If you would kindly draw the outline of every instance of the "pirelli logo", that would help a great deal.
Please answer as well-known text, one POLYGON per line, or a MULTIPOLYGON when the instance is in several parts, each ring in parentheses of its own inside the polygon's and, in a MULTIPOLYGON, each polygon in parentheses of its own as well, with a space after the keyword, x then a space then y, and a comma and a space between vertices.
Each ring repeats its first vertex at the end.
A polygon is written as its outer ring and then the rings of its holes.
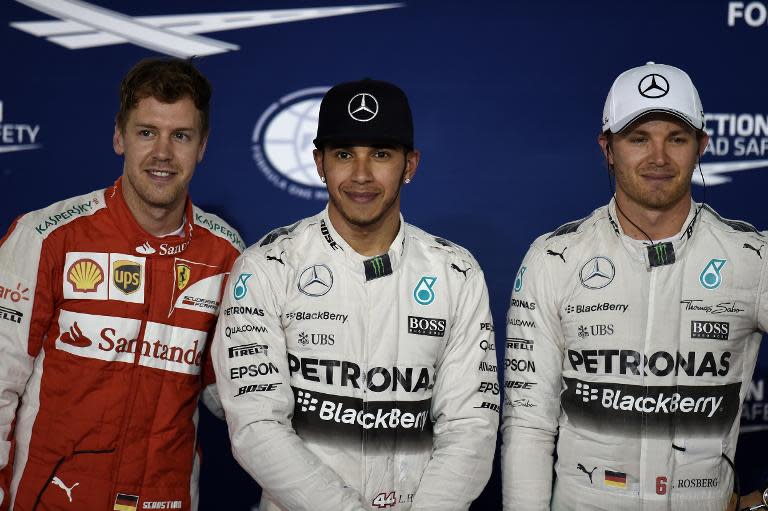
POLYGON ((235 358, 248 355, 267 354, 268 350, 268 346, 266 345, 256 343, 252 343, 243 345, 235 346, 228 348, 229 358, 235 358))

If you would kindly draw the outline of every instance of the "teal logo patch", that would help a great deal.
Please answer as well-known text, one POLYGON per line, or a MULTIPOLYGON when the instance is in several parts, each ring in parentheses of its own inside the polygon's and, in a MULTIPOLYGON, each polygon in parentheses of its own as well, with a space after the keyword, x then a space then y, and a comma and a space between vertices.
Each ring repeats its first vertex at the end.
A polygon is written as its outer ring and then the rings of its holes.
POLYGON ((233 291, 233 295, 236 300, 240 300, 246 296, 247 292, 246 281, 253 275, 249 273, 242 273, 238 278, 234 286, 233 291))
POLYGON ((524 274, 527 269, 527 267, 523 266, 521 266, 519 270, 515 279, 514 286, 514 290, 515 292, 519 292, 522 290, 523 286, 523 280, 524 274))
POLYGON ((702 286, 706 289, 715 289, 719 287, 722 282, 721 270, 726 263, 726 260, 712 258, 707 264, 701 273, 699 278, 702 286))
POLYGON ((414 289, 413 296, 416 302, 421 305, 429 305, 434 301, 435 295, 433 287, 437 279, 436 277, 428 276, 423 276, 414 289))

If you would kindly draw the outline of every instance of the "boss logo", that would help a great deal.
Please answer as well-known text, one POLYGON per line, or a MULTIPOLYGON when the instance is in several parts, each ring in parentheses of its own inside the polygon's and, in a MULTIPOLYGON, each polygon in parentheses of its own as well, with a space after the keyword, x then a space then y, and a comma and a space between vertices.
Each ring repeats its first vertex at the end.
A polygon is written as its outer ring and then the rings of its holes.
POLYGON ((419 317, 413 316, 408 316, 408 332, 412 334, 439 337, 444 337, 446 326, 446 320, 444 319, 419 317))
POLYGON ((696 339, 728 340, 729 336, 729 322, 701 321, 691 321, 691 338, 696 339))

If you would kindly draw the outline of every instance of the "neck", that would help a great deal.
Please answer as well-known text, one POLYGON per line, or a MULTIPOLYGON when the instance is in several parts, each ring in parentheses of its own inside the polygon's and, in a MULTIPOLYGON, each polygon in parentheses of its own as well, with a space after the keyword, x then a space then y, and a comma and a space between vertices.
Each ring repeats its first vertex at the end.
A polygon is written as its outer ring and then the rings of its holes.
POLYGON ((177 204, 170 205, 167 207, 152 207, 143 202, 137 196, 126 191, 126 187, 122 187, 122 195, 129 210, 138 224, 143 229, 149 234, 156 237, 161 237, 176 230, 181 226, 183 222, 186 200, 181 201, 177 204))
POLYGON ((329 218, 334 228, 352 249, 364 256, 375 256, 387 252, 398 233, 400 227, 399 204, 391 208, 384 216, 372 224, 360 225, 349 222, 337 209, 329 206, 329 218))
POLYGON ((624 233, 633 239, 646 241, 649 236, 653 242, 668 238, 678 233, 681 229, 690 211, 691 197, 687 194, 673 205, 664 209, 649 209, 638 204, 624 195, 617 192, 615 198, 617 205, 617 212, 618 220, 624 233))

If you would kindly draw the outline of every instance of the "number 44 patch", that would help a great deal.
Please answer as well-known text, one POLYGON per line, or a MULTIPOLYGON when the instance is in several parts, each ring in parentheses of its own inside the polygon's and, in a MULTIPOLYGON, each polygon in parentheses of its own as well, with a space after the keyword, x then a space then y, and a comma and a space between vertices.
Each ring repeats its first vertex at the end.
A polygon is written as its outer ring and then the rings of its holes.
POLYGON ((384 493, 384 492, 377 494, 372 501, 372 505, 375 507, 380 508, 394 507, 396 505, 396 501, 395 492, 384 493))

